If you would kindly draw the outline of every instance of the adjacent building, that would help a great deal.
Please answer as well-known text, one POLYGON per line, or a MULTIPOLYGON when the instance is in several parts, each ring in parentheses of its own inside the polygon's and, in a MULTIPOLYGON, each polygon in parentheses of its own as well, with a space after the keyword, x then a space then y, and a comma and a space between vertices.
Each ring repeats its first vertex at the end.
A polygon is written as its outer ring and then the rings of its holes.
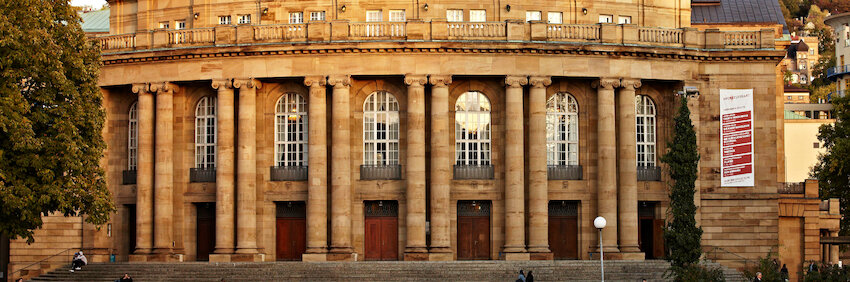
POLYGON ((834 32, 836 55, 836 66, 827 70, 827 75, 829 79, 836 82, 836 94, 840 96, 847 94, 850 89, 850 13, 843 13, 827 17, 824 22, 833 28, 834 32))
POLYGON ((790 74, 790 79, 787 83, 807 85, 814 79, 812 72, 814 67, 818 62, 820 57, 818 50, 818 41, 817 37, 804 37, 792 36, 791 42, 787 49, 787 53, 785 58, 781 64, 785 66, 785 71, 790 74))

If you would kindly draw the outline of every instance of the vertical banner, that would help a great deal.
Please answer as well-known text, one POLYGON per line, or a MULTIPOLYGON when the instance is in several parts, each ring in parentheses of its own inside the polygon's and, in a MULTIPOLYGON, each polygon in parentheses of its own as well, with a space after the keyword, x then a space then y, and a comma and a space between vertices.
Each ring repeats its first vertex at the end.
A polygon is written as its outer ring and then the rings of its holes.
POLYGON ((720 122, 721 176, 721 187, 754 187, 753 136, 753 89, 720 89, 720 122))

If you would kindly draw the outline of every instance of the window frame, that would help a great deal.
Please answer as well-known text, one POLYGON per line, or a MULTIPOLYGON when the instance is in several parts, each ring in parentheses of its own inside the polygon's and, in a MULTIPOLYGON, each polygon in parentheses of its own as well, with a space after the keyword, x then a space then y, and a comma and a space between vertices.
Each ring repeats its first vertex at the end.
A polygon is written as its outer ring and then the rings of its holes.
POLYGON ((547 165, 552 166, 575 166, 579 165, 579 130, 579 105, 573 94, 566 92, 558 92, 547 99, 546 118, 547 152, 547 165))
POLYGON ((382 10, 366 10, 365 13, 365 21, 368 22, 379 22, 383 21, 382 12, 382 10), (377 17, 374 16, 378 15, 377 16, 377 17))
POLYGON ((219 25, 231 25, 232 23, 232 19, 230 15, 221 15, 223 16, 219 16, 219 25))
POLYGON ((138 164, 138 119, 138 100, 131 105, 131 106, 128 112, 128 134, 127 151, 128 157, 127 166, 127 170, 137 170, 138 164))
POLYGON ((316 21, 325 21, 326 17, 326 15, 325 11, 311 11, 310 14, 310 20, 311 22, 316 21))
POLYGON ((636 138, 636 162, 638 167, 657 167, 657 109, 656 105, 650 96, 641 94, 635 96, 636 138))
POLYGON ((400 155, 400 109, 398 100, 390 91, 378 90, 371 93, 364 101, 362 106, 363 112, 362 140, 363 142, 363 165, 370 166, 388 166, 399 165, 400 155), (380 121, 382 118, 385 122, 382 129, 380 121))
POLYGON ((403 9, 394 9, 388 11, 389 19, 390 22, 405 22, 406 20, 406 11, 403 9), (398 18, 399 14, 402 15, 400 19, 398 18), (393 17, 395 16, 396 18, 393 17))
POLYGON ((473 9, 469 10, 469 22, 486 22, 487 20, 486 14, 486 10, 484 9, 473 9), (479 20, 478 16, 479 17, 481 18, 479 20))
POLYGON ((194 138, 195 151, 194 155, 195 159, 195 168, 200 169, 210 169, 216 167, 217 141, 217 126, 216 122, 217 106, 217 100, 216 96, 205 96, 198 101, 195 108, 195 127, 194 138))
POLYGON ((305 13, 298 11, 300 12, 289 12, 289 24, 303 24, 304 22, 304 18, 303 14, 305 13))
POLYGON ((630 16, 619 15, 618 18, 618 24, 631 24, 632 22, 632 17, 630 16))
POLYGON ((598 19, 599 19, 598 23, 613 23, 614 16, 611 14, 599 14, 598 19), (605 19, 604 21, 602 20, 605 19))
POLYGON ((489 99, 482 91, 470 90, 460 95, 456 101, 455 106, 455 165, 462 166, 487 166, 492 165, 492 104, 489 99), (463 126, 466 122, 471 123, 478 132, 472 133, 462 130, 463 126), (474 99, 471 98, 467 95, 474 95, 474 99), (464 103, 462 107, 460 103, 464 103))
POLYGON ((547 12, 547 23, 552 24, 563 24, 563 12, 547 12), (553 14, 555 17, 556 15, 557 21, 553 21, 552 18, 553 14))
POLYGON ((274 153, 275 167, 308 167, 309 142, 309 131, 308 108, 307 100, 301 94, 293 92, 286 92, 279 98, 275 104, 274 153))
POLYGON ((526 11, 526 22, 533 21, 538 21, 542 20, 542 11, 538 10, 536 11, 526 11), (536 14, 536 20, 534 17, 536 14))
POLYGON ((464 10, 462 9, 447 9, 446 12, 446 16, 447 22, 463 22, 464 20, 464 10))
POLYGON ((237 23, 240 24, 251 24, 251 14, 241 14, 237 16, 237 23))

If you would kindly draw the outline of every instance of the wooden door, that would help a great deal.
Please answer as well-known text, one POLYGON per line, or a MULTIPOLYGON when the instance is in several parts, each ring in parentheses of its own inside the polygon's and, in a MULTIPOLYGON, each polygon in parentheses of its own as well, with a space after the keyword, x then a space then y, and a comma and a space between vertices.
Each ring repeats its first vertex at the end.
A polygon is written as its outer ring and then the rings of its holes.
POLYGON ((398 206, 396 201, 366 201, 364 204, 365 214, 365 260, 398 260, 398 223, 397 210, 398 206))
POLYGON ((578 219, 574 216, 549 216, 549 243, 555 259, 578 259, 578 219))
POLYGON ((196 232, 197 244, 196 248, 197 258, 198 261, 209 261, 209 254, 213 252, 215 247, 215 208, 214 203, 201 203, 197 205, 197 227, 196 232))
POLYGON ((477 216, 459 216, 458 221, 458 260, 486 260, 490 259, 490 226, 489 217, 477 216))
POLYGON ((276 244, 275 248, 276 252, 276 260, 285 261, 301 260, 303 254, 306 250, 306 203, 300 202, 277 202, 276 213, 276 244))
POLYGON ((127 215, 127 228, 124 230, 127 230, 126 238, 128 238, 128 245, 127 243, 128 250, 128 254, 132 254, 135 252, 137 237, 136 220, 137 222, 136 215, 136 205, 126 205, 127 215))
POLYGON ((663 234, 664 230, 665 222, 663 219, 655 219, 653 227, 653 257, 657 259, 664 258, 666 257, 666 253, 663 234))

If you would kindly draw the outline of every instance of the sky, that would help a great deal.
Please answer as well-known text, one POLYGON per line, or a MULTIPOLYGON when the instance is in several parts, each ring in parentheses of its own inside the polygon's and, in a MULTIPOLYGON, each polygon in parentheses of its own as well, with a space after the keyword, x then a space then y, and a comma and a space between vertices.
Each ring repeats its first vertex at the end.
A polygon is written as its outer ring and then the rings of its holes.
POLYGON ((105 3, 106 5, 106 0, 70 0, 72 6, 91 6, 96 9, 98 9, 104 5, 105 3))

